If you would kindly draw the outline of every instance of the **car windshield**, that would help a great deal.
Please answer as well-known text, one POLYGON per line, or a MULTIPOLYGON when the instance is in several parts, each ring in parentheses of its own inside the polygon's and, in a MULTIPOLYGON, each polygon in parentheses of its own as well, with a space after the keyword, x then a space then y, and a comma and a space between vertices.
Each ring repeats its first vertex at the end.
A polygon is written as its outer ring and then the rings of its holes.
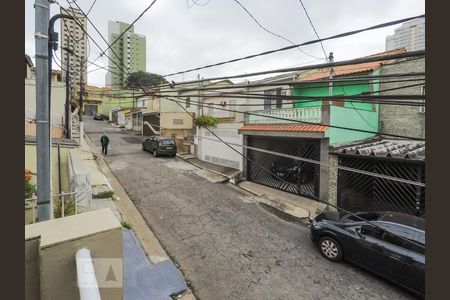
POLYGON ((426 219, 407 214, 394 212, 390 212, 381 216, 380 220, 383 221, 401 224, 404 225, 416 228, 423 230, 425 230, 425 220, 426 219))
POLYGON ((164 139, 160 141, 161 145, 173 145, 175 144, 173 140, 165 139, 164 139))

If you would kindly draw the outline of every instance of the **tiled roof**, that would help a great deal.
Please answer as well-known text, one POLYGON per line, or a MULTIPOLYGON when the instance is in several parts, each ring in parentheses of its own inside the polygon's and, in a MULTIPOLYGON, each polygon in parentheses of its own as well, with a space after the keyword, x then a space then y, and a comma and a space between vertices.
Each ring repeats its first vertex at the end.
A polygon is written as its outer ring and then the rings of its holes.
POLYGON ((387 157, 407 159, 421 160, 425 159, 425 141, 405 140, 382 139, 382 140, 375 142, 371 142, 353 146, 349 147, 344 147, 337 150, 338 153, 360 155, 364 156, 387 157))
POLYGON ((328 126, 316 125, 291 124, 278 124, 274 125, 270 124, 264 125, 244 125, 238 130, 243 131, 266 131, 289 132, 325 132, 328 128, 328 126))
MULTIPOLYGON (((366 72, 372 71, 382 66, 382 64, 387 62, 385 59, 384 61, 370 62, 358 64, 350 65, 339 66, 333 67, 334 71, 334 76, 348 75, 350 74, 366 72)), ((322 68, 311 74, 300 79, 302 81, 316 80, 319 79, 328 78, 329 74, 329 68, 322 68)), ((375 54, 374 55, 366 56, 366 58, 371 57, 383 56, 388 55, 399 54, 405 52, 405 49, 397 49, 375 54)))

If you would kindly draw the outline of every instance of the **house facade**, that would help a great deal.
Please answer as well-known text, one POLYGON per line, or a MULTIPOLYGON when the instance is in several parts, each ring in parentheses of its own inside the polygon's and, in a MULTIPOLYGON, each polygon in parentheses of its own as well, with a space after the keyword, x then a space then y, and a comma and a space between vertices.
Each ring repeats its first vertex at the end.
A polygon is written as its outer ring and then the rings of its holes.
POLYGON ((83 100, 83 106, 82 110, 85 116, 92 116, 97 113, 101 113, 102 111, 103 93, 103 89, 100 87, 93 86, 88 84, 85 88, 83 100))
MULTIPOLYGON (((244 166, 243 174, 246 179, 260 184, 312 198, 320 199, 336 204, 338 173, 336 167, 339 158, 330 154, 330 148, 373 138, 379 130, 379 104, 358 102, 358 99, 345 97, 363 94, 377 94, 380 88, 376 75, 380 74, 380 70, 385 61, 341 66, 313 70, 298 75, 290 85, 290 92, 293 105, 289 108, 272 107, 257 111, 252 111, 246 116, 245 123, 238 131, 244 135, 245 154, 248 158, 244 166), (298 160, 269 153, 276 152, 304 158, 298 160), (331 87, 327 81, 332 71, 333 79, 331 87), (320 161, 320 165, 311 161, 320 161), (300 170, 297 174, 294 170, 300 170)), ((375 55, 384 55, 402 52, 405 50, 396 50, 375 55)))
MULTIPOLYGON (((66 96, 66 84, 62 81, 61 72, 56 70, 52 70, 51 97, 51 110, 50 115, 52 126, 52 138, 60 138, 64 136, 66 96)), ((36 118, 36 84, 35 69, 29 56, 25 54, 25 134, 32 136, 36 134, 36 126, 35 122, 36 118)))

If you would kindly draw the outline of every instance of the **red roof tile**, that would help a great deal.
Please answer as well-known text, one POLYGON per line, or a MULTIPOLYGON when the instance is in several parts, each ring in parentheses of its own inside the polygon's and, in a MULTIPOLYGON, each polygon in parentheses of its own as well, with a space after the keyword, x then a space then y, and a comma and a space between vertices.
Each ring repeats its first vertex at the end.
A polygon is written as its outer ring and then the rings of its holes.
MULTIPOLYGON (((382 60, 380 61, 363 63, 351 65, 347 65, 334 67, 334 76, 346 75, 358 73, 367 72, 374 70, 382 66, 382 64, 387 62, 387 60, 382 60)), ((319 79, 328 78, 329 74, 329 68, 322 68, 307 76, 300 79, 302 81, 315 80, 319 79)), ((375 57, 380 56, 397 54, 405 52, 405 49, 401 48, 402 49, 397 49, 371 55, 365 57, 375 57)))
POLYGON ((292 124, 275 124, 277 125, 269 124, 263 125, 244 125, 238 130, 243 131, 266 131, 289 132, 325 132, 328 128, 328 126, 318 125, 314 125, 292 124))

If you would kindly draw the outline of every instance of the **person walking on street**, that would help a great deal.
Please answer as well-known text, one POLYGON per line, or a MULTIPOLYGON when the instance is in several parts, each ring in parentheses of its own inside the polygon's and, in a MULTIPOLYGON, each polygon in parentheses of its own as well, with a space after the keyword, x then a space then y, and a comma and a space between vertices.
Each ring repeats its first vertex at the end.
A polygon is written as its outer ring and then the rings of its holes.
POLYGON ((107 137, 105 133, 104 132, 100 140, 102 147, 102 154, 107 155, 107 150, 109 142, 109 138, 107 137))

